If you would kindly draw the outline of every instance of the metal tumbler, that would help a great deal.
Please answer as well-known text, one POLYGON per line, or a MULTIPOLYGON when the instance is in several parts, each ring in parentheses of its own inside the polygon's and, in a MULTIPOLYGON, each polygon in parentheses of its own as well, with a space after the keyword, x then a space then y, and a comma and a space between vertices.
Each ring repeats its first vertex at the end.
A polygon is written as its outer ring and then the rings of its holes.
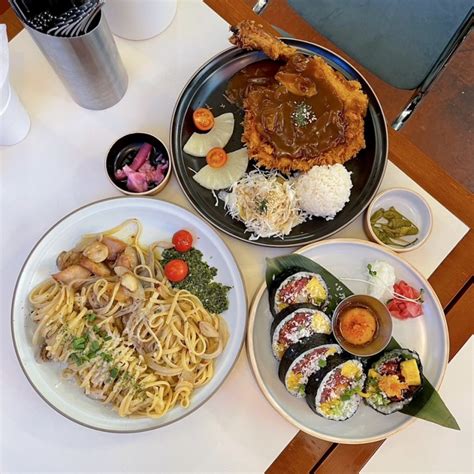
POLYGON ((87 33, 76 37, 58 37, 42 33, 24 25, 30 34, 64 84, 74 100, 81 106, 88 109, 99 110, 105 109, 114 105, 124 96, 128 85, 128 77, 113 37, 104 15, 99 11, 98 21, 93 29, 87 33))

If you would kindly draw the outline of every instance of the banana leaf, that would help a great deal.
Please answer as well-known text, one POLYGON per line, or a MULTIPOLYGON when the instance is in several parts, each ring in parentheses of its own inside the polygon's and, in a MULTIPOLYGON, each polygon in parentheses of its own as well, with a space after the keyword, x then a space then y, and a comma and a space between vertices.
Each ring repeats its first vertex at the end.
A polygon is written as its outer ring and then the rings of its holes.
MULTIPOLYGON (((267 259, 266 274, 266 283, 268 288, 275 277, 281 273, 293 267, 299 267, 311 272, 319 273, 328 286, 329 302, 325 310, 330 316, 339 302, 353 294, 344 284, 322 266, 310 259, 301 255, 295 254, 290 254, 270 259, 267 259)), ((455 430, 461 430, 454 417, 444 403, 439 394, 427 378, 423 374, 423 389, 417 393, 410 404, 405 407, 401 412, 407 415, 419 418, 455 430)), ((386 350, 389 350, 402 347, 393 337, 386 350)))

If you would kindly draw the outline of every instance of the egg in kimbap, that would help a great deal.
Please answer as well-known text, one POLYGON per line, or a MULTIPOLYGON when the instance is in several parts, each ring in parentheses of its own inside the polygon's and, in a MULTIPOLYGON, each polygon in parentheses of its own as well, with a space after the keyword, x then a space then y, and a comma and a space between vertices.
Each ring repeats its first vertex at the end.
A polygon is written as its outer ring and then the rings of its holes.
POLYGON ((369 370, 365 390, 366 393, 365 398, 367 404, 377 411, 383 414, 390 414, 400 410, 412 401, 413 397, 418 391, 422 389, 422 365, 419 356, 416 352, 406 349, 397 349, 385 353, 375 362, 374 362, 369 370))
POLYGON ((322 308, 328 300, 328 289, 325 281, 319 274, 306 271, 306 270, 294 267, 275 278, 270 287, 270 307, 273 317, 282 310, 291 305, 301 303, 308 303, 322 308))
POLYGON ((284 354, 279 365, 279 376, 281 380, 290 394, 298 398, 303 398, 305 394, 306 383, 311 375, 327 365, 329 359, 333 356, 342 352, 340 346, 332 342, 332 340, 328 335, 316 334, 298 343, 291 345, 284 354))
POLYGON ((342 421, 347 419, 354 415, 360 404, 361 398, 359 394, 362 392, 366 376, 365 376, 362 364, 358 359, 352 359, 348 360, 340 356, 334 356, 328 363, 326 367, 315 373, 310 377, 306 387, 306 400, 311 409, 319 415, 329 420, 342 421))

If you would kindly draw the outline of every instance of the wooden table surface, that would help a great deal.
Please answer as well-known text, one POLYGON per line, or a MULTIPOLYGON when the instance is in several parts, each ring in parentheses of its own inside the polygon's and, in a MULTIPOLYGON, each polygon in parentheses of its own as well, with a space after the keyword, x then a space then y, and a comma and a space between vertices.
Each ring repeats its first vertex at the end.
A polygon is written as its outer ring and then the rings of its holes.
MULTIPOLYGON (((469 191, 453 178, 431 157, 429 149, 435 150, 444 139, 433 131, 429 134, 429 117, 419 115, 409 126, 408 132, 396 132, 389 128, 389 159, 472 229, 474 221, 474 197, 469 191), (423 140, 430 143, 430 147, 423 146, 423 152, 415 142, 422 132, 426 135, 423 140)), ((429 280, 438 295, 446 314, 450 337, 450 359, 457 353, 474 332, 474 322, 470 311, 474 304, 474 232, 469 232, 432 275, 429 280)), ((391 87, 354 61, 308 25, 287 5, 285 0, 275 0, 263 17, 258 17, 250 10, 255 0, 203 0, 230 24, 235 24, 244 19, 254 19, 264 26, 267 31, 275 33, 271 22, 296 37, 320 44, 331 49, 347 59, 363 73, 378 94, 389 124, 406 103, 411 93, 391 87)), ((359 472, 384 441, 362 445, 345 445, 324 441, 299 432, 268 469, 267 473, 346 473, 359 472)), ((459 136, 448 130, 456 141, 450 145, 455 147, 466 146, 466 161, 473 160, 470 124, 459 136)), ((0 23, 6 23, 10 40, 21 31, 22 26, 9 8, 0 17, 0 23)), ((462 114, 453 106, 450 113, 445 106, 445 123, 454 123, 462 118, 462 114)))

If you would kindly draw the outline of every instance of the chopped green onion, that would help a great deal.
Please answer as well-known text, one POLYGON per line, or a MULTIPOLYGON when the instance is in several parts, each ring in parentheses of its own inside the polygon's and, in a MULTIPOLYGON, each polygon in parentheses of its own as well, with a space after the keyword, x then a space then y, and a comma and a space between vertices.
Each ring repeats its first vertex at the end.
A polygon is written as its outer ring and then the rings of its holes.
POLYGON ((77 353, 72 353, 70 356, 70 357, 77 366, 81 366, 84 361, 83 357, 77 353))
POLYGON ((111 362, 113 359, 110 353, 102 352, 101 351, 100 356, 105 362, 111 362))
POLYGON ((75 337, 72 342, 73 349, 76 350, 84 350, 87 343, 88 338, 85 337, 87 336, 84 336, 80 337, 75 337))
POLYGON ((109 373, 112 380, 116 380, 119 376, 120 374, 120 370, 116 367, 114 367, 110 369, 109 373))

